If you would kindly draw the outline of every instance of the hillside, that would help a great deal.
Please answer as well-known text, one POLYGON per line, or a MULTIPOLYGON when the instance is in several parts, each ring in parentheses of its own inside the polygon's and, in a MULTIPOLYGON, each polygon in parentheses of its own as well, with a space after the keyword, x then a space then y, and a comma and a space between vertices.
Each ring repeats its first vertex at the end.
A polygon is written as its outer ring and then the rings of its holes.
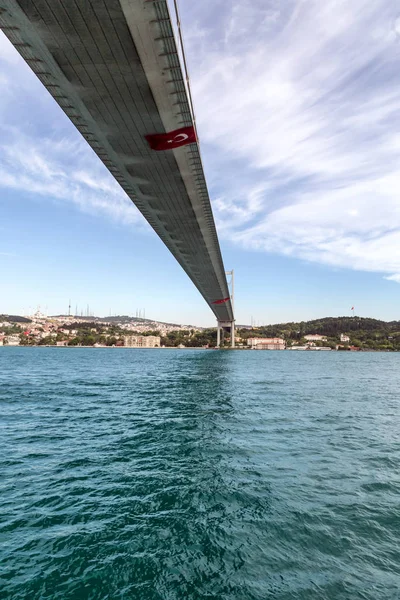
POLYGON ((245 339, 252 337, 282 337, 289 341, 298 341, 308 334, 320 334, 326 336, 332 343, 340 341, 340 334, 347 334, 350 338, 350 343, 361 348, 400 350, 400 321, 387 322, 375 319, 355 316, 351 317, 346 316, 342 317, 328 317, 309 321, 282 323, 265 326, 250 330, 240 330, 240 336, 245 339))
MULTIPOLYGON (((327 345, 334 349, 339 345, 346 347, 351 346, 356 346, 364 350, 383 350, 400 351, 400 321, 392 321, 388 322, 371 318, 342 316, 344 317, 327 317, 310 321, 279 323, 255 328, 251 328, 247 326, 237 326, 236 333, 238 343, 247 346, 247 339, 251 337, 279 337, 284 339, 288 346, 305 343, 304 336, 311 334, 319 334, 327 337, 327 341, 315 342, 319 345, 327 345), (341 342, 341 334, 347 335, 350 339, 349 343, 341 342)), ((125 316, 103 317, 91 317, 81 318, 79 323, 69 321, 63 324, 64 329, 79 329, 79 336, 86 336, 84 345, 90 345, 88 335, 94 343, 99 341, 104 332, 103 328, 111 321, 112 335, 117 338, 122 336, 127 332, 120 327, 128 323, 138 326, 144 335, 151 334, 161 335, 161 344, 167 346, 176 346, 181 345, 198 347, 208 345, 212 347, 216 345, 216 328, 197 328, 196 332, 193 328, 179 325, 164 323, 147 319, 125 316), (99 330, 95 336, 92 330, 93 325, 97 326, 99 330), (169 325, 166 330, 162 325, 169 325)), ((25 323, 31 320, 15 315, 0 315, 0 319, 12 323, 12 328, 3 328, 3 334, 11 334, 18 333, 25 323)), ((35 343, 34 338, 22 338, 25 344, 35 343)), ((229 335, 224 339, 229 345, 229 335)), ((64 339, 59 332, 58 337, 64 339)))
MULTIPOLYGON (((134 317, 126 315, 120 315, 104 317, 75 315, 77 316, 72 316, 81 321, 85 321, 95 323, 104 323, 125 324, 130 323, 140 325, 152 325, 156 324, 179 328, 181 325, 174 323, 170 323, 146 318, 134 317)), ((67 315, 53 315, 48 318, 64 318, 66 319, 71 318, 67 315)))
POLYGON ((298 332, 302 335, 318 333, 329 336, 341 335, 339 333, 346 333, 362 331, 377 332, 391 332, 400 331, 400 321, 395 321, 387 322, 375 319, 354 316, 354 317, 343 316, 345 317, 329 317, 308 321, 283 323, 264 326, 256 329, 257 330, 274 334, 287 331, 298 332))
POLYGON ((0 322, 21 323, 31 323, 31 319, 22 316, 16 315, 12 315, 0 314, 0 322))

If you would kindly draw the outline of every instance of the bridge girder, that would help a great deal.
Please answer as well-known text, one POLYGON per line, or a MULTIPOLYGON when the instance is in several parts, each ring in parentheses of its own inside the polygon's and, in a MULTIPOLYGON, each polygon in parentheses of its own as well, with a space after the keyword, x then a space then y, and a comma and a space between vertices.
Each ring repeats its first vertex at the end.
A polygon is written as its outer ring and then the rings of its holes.
POLYGON ((191 110, 166 0, 67 0, 0 0, 0 27, 59 105, 83 136, 168 248, 198 289, 219 321, 234 321, 231 299, 221 305, 212 303, 230 296, 199 150, 197 143, 164 152, 151 151, 145 139, 146 134, 166 132, 193 124, 191 110))

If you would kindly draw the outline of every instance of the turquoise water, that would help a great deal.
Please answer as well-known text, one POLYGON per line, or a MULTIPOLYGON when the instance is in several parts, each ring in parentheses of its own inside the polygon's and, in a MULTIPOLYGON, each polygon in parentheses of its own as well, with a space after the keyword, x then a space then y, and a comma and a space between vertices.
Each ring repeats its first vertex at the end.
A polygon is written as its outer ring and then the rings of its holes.
POLYGON ((384 599, 400 598, 400 354, 368 353, 220 352, 213 351, 53 348, 0 348, 0 598, 17 600, 140 599, 147 600, 384 599))

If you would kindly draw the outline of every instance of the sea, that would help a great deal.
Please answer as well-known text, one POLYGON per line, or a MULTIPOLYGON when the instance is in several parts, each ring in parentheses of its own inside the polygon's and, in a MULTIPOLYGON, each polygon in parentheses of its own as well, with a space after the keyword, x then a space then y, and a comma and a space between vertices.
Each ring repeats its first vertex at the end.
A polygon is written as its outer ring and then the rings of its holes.
POLYGON ((386 353, 243 351, 101 348, 2 348, 0 355, 0 600, 354 600, 400 599, 400 354, 386 353))

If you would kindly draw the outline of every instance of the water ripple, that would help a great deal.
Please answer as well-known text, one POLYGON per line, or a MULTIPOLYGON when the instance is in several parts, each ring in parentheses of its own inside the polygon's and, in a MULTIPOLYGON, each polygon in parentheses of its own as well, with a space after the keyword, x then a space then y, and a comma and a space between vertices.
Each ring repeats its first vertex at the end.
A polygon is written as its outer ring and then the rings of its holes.
POLYGON ((400 467, 399 416, 400 356, 393 354, 308 353, 234 352, 1 348, 0 357, 0 599, 10 600, 201 600, 290 600, 399 599, 400 575, 400 467))

